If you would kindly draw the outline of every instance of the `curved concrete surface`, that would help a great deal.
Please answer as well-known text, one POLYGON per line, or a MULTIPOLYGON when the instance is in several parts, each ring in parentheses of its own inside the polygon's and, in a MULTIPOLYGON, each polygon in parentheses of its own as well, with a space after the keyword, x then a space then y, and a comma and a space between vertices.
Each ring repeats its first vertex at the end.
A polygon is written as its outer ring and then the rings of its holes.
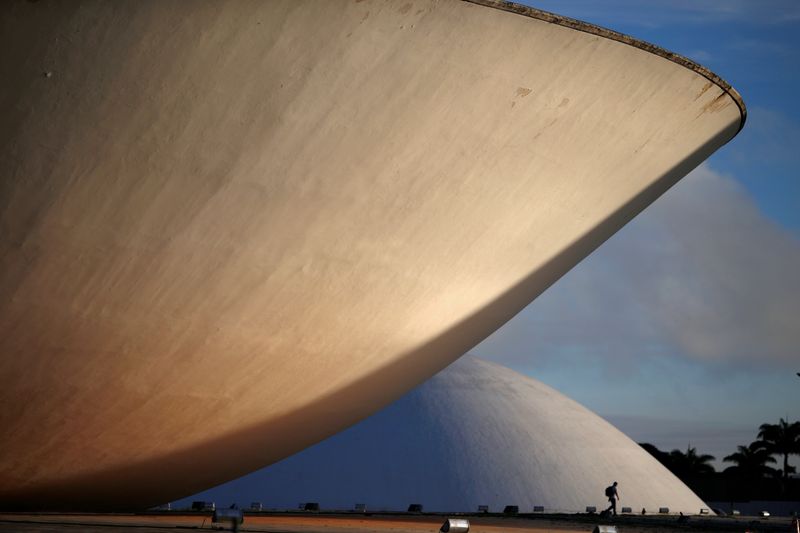
POLYGON ((0 8, 0 253, 0 405, 13 406, 0 412, 0 500, 9 507, 100 508, 143 506, 188 494, 274 462, 358 421, 433 374, 488 335, 738 131, 743 119, 736 95, 717 79, 636 43, 514 10, 457 1, 362 2, 124 1, 114 2, 5 2, 0 8))
POLYGON ((324 509, 352 510, 355 503, 365 503, 368 510, 405 510, 410 503, 422 503, 426 511, 475 512, 479 505, 489 505, 492 512, 501 512, 505 505, 518 505, 521 512, 531 512, 537 504, 551 511, 583 512, 588 504, 602 509, 608 506, 603 488, 618 480, 622 505, 657 512, 663 506, 676 513, 697 514, 705 505, 691 490, 638 445, 595 414, 542 383, 495 364, 470 356, 465 356, 388 407, 347 430, 267 468, 175 504, 174 508, 188 507, 193 499, 213 501, 222 506, 237 501, 244 509, 253 501, 260 501, 266 508, 295 509, 298 502, 315 501, 324 509))

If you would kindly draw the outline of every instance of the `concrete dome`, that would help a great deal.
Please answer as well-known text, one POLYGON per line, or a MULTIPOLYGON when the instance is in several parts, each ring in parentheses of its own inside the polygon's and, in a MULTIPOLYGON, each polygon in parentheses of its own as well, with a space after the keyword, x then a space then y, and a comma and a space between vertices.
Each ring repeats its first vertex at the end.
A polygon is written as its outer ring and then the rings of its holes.
POLYGON ((549 510, 582 511, 589 505, 605 508, 604 487, 618 480, 622 506, 653 511, 666 505, 672 512, 697 513, 705 504, 684 484, 624 434, 586 408, 540 382, 503 367, 471 356, 465 356, 385 409, 349 429, 276 464, 193 497, 225 504, 235 501, 245 505, 260 500, 268 508, 295 508, 299 502, 317 501, 323 509, 352 509, 355 503, 365 503, 368 509, 405 510, 410 503, 420 503, 429 511, 475 511, 479 505, 489 505, 492 511, 501 511, 504 505, 518 505, 521 512, 530 512, 536 504, 549 510))

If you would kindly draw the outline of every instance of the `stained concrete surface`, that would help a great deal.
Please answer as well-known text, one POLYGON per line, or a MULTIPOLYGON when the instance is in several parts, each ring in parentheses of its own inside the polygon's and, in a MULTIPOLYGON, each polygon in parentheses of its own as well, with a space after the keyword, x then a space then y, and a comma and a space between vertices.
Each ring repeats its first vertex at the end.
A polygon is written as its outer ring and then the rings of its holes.
POLYGON ((17 0, 0 4, 0 352, 0 427, 0 506, 85 509, 147 507, 216 485, 277 461, 366 417, 438 371, 486 337, 739 131, 744 119, 741 101, 728 85, 703 70, 635 42, 524 11, 450 0, 330 2, 288 0, 271 2, 138 0, 54 2, 17 0))

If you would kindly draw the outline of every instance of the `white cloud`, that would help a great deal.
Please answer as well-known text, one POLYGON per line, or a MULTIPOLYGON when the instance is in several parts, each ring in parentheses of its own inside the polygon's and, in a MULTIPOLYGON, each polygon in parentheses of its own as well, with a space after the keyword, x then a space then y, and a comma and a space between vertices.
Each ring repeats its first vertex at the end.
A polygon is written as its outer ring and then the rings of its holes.
POLYGON ((607 360, 641 361, 642 357, 678 357, 728 365, 789 367, 800 364, 800 241, 761 214, 739 183, 702 165, 536 300, 508 324, 476 348, 476 353, 513 367, 536 365, 576 355, 607 360))

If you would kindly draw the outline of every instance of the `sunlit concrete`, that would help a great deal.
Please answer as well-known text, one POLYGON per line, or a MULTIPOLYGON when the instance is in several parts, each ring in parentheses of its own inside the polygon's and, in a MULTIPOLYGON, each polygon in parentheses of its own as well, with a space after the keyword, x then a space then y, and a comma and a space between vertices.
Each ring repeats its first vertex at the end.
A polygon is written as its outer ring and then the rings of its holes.
POLYGON ((403 2, 228 1, 198 2, 121 0, 114 2, 4 2, 0 8, 0 400, 0 502, 9 507, 107 508, 150 505, 197 491, 277 461, 365 417, 442 368, 492 332, 703 159, 735 135, 744 120, 741 100, 721 79, 681 58, 612 33, 511 5, 422 0, 403 2))
POLYGON ((423 504, 426 511, 476 512, 479 505, 487 505, 492 512, 502 512, 506 505, 518 505, 521 512, 532 512, 535 505, 545 507, 547 511, 583 512, 586 506, 608 507, 603 489, 617 480, 621 498, 619 505, 656 512, 666 506, 674 513, 697 514, 706 505, 690 489, 637 444, 594 413, 542 383, 498 365, 467 355, 383 410, 333 437, 264 469, 174 504, 174 508, 188 507, 193 499, 212 501, 224 506, 234 501, 245 507, 256 500, 273 509, 295 509, 298 502, 315 501, 324 509, 352 510, 356 502, 365 504, 368 510, 404 511, 411 502, 423 504))

